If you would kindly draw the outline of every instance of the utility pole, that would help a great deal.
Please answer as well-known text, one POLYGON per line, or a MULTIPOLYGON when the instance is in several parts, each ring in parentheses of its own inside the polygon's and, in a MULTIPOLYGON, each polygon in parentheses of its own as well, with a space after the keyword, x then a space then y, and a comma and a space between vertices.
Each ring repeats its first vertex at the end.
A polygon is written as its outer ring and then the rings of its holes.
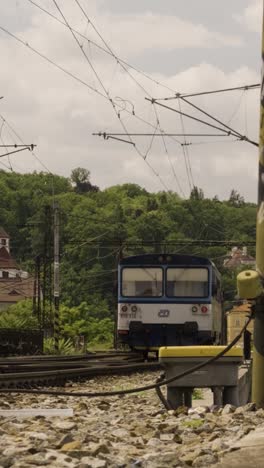
POLYGON ((38 255, 36 259, 37 277, 37 313, 39 325, 40 329, 41 327, 42 320, 41 313, 41 293, 40 274, 40 267, 41 263, 40 260, 40 256, 38 255))
POLYGON ((47 293, 48 289, 47 284, 47 280, 48 252, 48 241, 50 241, 48 234, 49 231, 50 233, 50 214, 51 216, 50 210, 50 206, 46 205, 48 206, 45 206, 45 220, 44 235, 43 256, 43 278, 42 299, 42 306, 43 310, 42 317, 42 328, 45 328, 46 324, 46 309, 47 293))
POLYGON ((55 350, 58 354, 59 348, 60 325, 59 308, 60 289, 59 286, 59 210, 58 203, 54 201, 54 336, 55 350))
MULTIPOLYGON (((263 3, 263 16, 262 39, 262 66, 261 89, 260 116, 259 149, 259 169, 258 192, 258 206, 256 232, 256 259, 257 271, 261 279, 262 285, 264 280, 264 67, 264 1, 263 3)), ((258 407, 264 407, 264 296, 262 292, 256 302, 254 325, 254 337, 253 360, 252 393, 252 400, 256 403, 258 407)))

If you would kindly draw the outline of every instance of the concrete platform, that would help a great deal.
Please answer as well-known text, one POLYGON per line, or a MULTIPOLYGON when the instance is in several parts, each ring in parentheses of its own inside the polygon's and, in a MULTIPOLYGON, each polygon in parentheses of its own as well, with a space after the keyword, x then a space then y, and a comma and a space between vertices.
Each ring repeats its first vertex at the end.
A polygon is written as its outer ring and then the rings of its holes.
POLYGON ((247 435, 237 442, 232 446, 233 451, 225 455, 221 461, 213 466, 216 468, 260 468, 264 467, 264 426, 261 426, 247 435))

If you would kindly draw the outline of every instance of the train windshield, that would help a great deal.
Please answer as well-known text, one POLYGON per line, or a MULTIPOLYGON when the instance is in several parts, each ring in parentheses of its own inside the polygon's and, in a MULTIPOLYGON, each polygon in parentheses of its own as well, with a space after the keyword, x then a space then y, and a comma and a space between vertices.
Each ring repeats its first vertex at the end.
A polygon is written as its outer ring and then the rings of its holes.
POLYGON ((163 292, 162 290, 163 270, 160 268, 124 268, 122 271, 122 295, 125 297, 161 297, 163 292))
POLYGON ((167 296, 172 297, 207 297, 209 293, 208 284, 208 270, 205 268, 167 268, 166 288, 166 292, 167 296))

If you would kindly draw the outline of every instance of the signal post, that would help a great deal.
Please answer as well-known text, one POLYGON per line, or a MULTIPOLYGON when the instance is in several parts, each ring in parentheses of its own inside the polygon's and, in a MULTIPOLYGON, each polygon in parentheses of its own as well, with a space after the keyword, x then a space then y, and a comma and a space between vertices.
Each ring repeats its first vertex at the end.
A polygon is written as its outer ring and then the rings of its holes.
MULTIPOLYGON (((262 65, 261 88, 260 111, 259 151, 259 169, 258 192, 258 206, 256 232, 256 268, 261 280, 263 287, 264 275, 264 4, 263 7, 262 41, 262 65)), ((264 407, 264 296, 262 291, 256 302, 254 325, 254 337, 253 360, 252 396, 252 400, 260 407, 264 407)))

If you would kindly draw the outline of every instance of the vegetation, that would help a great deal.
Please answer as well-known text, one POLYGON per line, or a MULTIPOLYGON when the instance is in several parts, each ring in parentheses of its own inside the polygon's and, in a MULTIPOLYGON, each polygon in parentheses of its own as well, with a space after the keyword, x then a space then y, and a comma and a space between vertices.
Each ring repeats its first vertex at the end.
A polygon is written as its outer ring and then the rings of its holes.
MULTIPOLYGON (((10 235, 12 252, 23 269, 34 275, 34 265, 36 256, 40 256, 42 268, 41 273, 42 289, 45 293, 45 316, 51 321, 52 311, 48 298, 51 290, 52 280, 49 275, 50 268, 48 264, 53 257, 52 244, 53 227, 52 208, 54 200, 59 202, 61 226, 60 232, 61 254, 61 329, 63 338, 73 340, 76 335, 82 335, 88 343, 109 345, 112 341, 113 319, 116 311, 117 277, 117 264, 119 256, 151 252, 160 252, 162 243, 193 240, 214 241, 210 246, 166 246, 173 253, 182 252, 208 256, 213 259, 223 275, 227 301, 233 301, 235 294, 235 274, 223 268, 223 260, 229 247, 217 245, 217 241, 231 240, 246 244, 255 239, 256 205, 246 202, 237 191, 233 189, 228 200, 220 202, 216 195, 213 199, 207 199, 200 188, 194 187, 189 199, 182 200, 177 193, 169 192, 150 193, 136 184, 123 184, 101 190, 90 182, 90 171, 79 167, 72 172, 71 179, 44 173, 23 174, 0 171, 0 223, 10 235), (46 273, 44 273, 43 263, 46 258, 46 273)), ((31 306, 19 303, 7 315, 2 313, 0 327, 15 319, 20 328, 26 320, 30 326, 35 324, 37 319, 30 314, 31 306)), ((254 255, 254 248, 250 248, 248 252, 254 255)))

